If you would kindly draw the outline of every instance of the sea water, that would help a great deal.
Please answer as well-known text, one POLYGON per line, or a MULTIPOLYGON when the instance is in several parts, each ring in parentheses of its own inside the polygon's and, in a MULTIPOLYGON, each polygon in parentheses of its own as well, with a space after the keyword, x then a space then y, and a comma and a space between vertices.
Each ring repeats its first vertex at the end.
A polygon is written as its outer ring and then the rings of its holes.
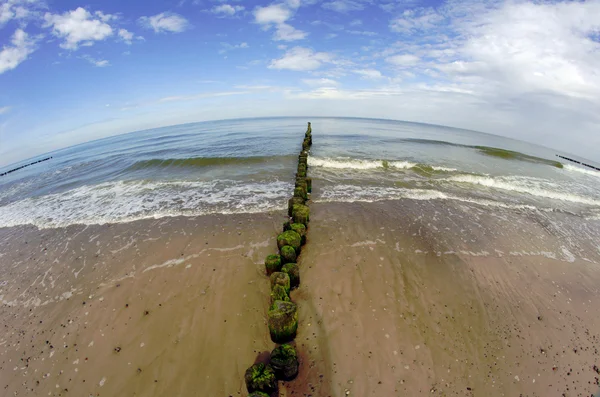
MULTIPOLYGON (((296 158, 308 121, 312 121, 313 143, 308 162, 314 188, 312 198, 314 202, 367 202, 396 199, 462 203, 483 208, 548 213, 557 212, 569 215, 573 223, 600 221, 600 172, 566 163, 555 155, 575 156, 545 147, 492 135, 446 127, 387 120, 342 118, 269 118, 204 122, 160 128, 115 136, 43 154, 37 158, 53 156, 51 160, 28 167, 0 178, 0 227, 34 225, 40 228, 61 227, 74 224, 101 224, 171 216, 194 216, 213 213, 251 213, 284 209, 293 189, 296 158)), ((1 173, 22 163, 3 167, 1 173)), ((23 164, 37 159, 23 160, 23 164)))

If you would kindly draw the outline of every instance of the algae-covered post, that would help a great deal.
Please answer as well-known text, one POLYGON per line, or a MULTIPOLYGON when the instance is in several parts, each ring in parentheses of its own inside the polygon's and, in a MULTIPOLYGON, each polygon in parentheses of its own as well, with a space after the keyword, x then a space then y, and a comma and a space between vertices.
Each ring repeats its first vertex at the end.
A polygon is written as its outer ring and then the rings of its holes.
POLYGON ((298 261, 302 246, 306 244, 309 219, 309 209, 308 204, 312 190, 312 179, 307 177, 308 169, 308 152, 312 144, 312 132, 311 123, 309 122, 298 158, 298 164, 295 179, 294 190, 288 202, 288 218, 283 224, 283 232, 277 236, 277 247, 280 253, 268 255, 265 261, 265 273, 269 276, 271 289, 269 309, 267 313, 267 322, 272 342, 283 345, 277 347, 272 351, 269 364, 255 364, 248 369, 245 374, 246 385, 251 397, 262 397, 274 393, 277 389, 277 380, 286 381, 292 380, 298 375, 300 364, 295 346, 289 343, 295 339, 298 326, 298 311, 297 306, 291 299, 290 292, 300 286, 300 271, 298 261))

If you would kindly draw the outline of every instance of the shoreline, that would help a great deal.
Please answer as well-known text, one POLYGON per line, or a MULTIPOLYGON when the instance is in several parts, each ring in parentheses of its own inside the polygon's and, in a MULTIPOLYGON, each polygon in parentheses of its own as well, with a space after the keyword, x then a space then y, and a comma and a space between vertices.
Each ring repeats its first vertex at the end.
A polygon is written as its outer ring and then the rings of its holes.
MULTIPOLYGON (((402 200, 371 203, 311 203, 311 226, 299 265, 303 284, 291 294, 300 309, 297 342, 302 366, 297 380, 286 383, 286 395, 393 395, 397 394, 548 395, 597 393, 594 368, 600 325, 593 304, 600 296, 599 253, 592 243, 593 230, 576 242, 581 251, 569 244, 572 232, 508 209, 500 214, 459 204, 402 200)), ((268 283, 264 283, 264 257, 273 251, 286 211, 268 213, 166 218, 125 223, 37 230, 32 225, 0 230, 1 300, 0 317, 7 328, 0 342, 0 385, 9 394, 44 395, 48 393, 118 395, 185 395, 203 392, 207 395, 245 395, 243 372, 258 354, 274 348, 266 330, 268 283)))

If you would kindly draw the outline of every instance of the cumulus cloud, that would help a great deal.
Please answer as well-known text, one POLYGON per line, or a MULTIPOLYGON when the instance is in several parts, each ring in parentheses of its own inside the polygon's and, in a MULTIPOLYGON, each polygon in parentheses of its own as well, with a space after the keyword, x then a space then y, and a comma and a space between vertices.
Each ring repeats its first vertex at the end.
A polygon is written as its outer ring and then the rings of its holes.
POLYGON ((119 29, 118 34, 122 41, 127 44, 130 45, 131 45, 134 37, 134 34, 125 29, 119 29))
POLYGON ((3 0, 0 5, 0 27, 11 20, 15 20, 22 21, 35 16, 43 5, 41 1, 33 0, 3 0))
POLYGON ((331 54, 324 52, 316 52, 309 48, 295 47, 286 52, 282 58, 272 60, 268 68, 273 69, 279 69, 297 71, 304 71, 315 70, 321 67, 323 63, 332 62, 333 58, 331 54))
POLYGON ((216 14, 218 14, 226 16, 232 16, 239 12, 243 11, 246 8, 243 6, 235 5, 224 4, 217 6, 213 7, 211 11, 216 14))
POLYGON ((273 39, 277 41, 294 41, 304 39, 308 34, 308 33, 295 28, 288 23, 287 22, 293 15, 295 8, 299 7, 299 2, 290 2, 282 4, 272 4, 268 6, 255 8, 254 12, 255 22, 261 25, 264 30, 275 29, 273 39))
POLYGON ((149 29, 153 29, 155 33, 164 33, 166 32, 179 33, 184 31, 190 27, 189 21, 183 17, 174 13, 165 12, 149 17, 145 16, 140 18, 139 21, 141 25, 149 29))
POLYGON ((92 14, 83 8, 80 7, 75 10, 69 11, 62 14, 55 14, 47 13, 44 15, 45 27, 52 27, 52 34, 65 40, 60 45, 62 48, 70 50, 77 50, 80 45, 87 46, 91 46, 94 42, 103 40, 113 35, 113 28, 107 23, 117 18, 116 16, 99 12, 92 14))
POLYGON ((5 45, 0 52, 0 74, 15 68, 21 63, 26 60, 31 53, 35 51, 35 40, 29 37, 29 35, 21 29, 17 29, 11 39, 11 45, 5 45))

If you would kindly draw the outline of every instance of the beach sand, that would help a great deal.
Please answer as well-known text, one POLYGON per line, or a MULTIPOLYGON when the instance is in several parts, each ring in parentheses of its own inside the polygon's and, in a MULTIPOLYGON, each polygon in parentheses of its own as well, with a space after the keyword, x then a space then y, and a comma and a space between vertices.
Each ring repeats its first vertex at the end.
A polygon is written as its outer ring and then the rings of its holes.
MULTIPOLYGON (((404 396, 408 395, 461 396, 589 396, 598 390, 599 311, 600 254, 590 235, 574 239, 573 231, 559 228, 561 214, 552 214, 554 223, 514 211, 501 213, 450 202, 402 200, 376 203, 312 203, 308 242, 300 257, 301 287, 291 295, 299 307, 300 325, 296 342, 302 360, 299 378, 281 385, 280 396, 404 396)), ((0 313, 4 331, 0 340, 0 384, 2 395, 187 396, 246 396, 243 372, 263 352, 273 349, 266 324, 269 284, 262 265, 265 255, 276 252, 276 237, 286 216, 282 211, 268 214, 226 215, 146 220, 123 224, 39 230, 27 227, 0 230, 0 298, 3 302, 0 313)))

